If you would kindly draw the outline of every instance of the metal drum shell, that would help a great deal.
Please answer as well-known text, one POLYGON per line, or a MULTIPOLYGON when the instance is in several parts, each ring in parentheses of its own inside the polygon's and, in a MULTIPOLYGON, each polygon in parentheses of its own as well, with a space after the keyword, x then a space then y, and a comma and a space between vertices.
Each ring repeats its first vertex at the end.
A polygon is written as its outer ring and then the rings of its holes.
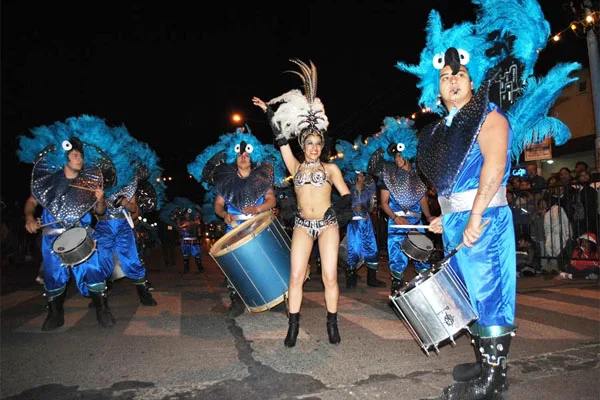
POLYGON ((278 220, 271 212, 267 211, 256 216, 244 222, 215 242, 209 253, 241 297, 250 312, 260 312, 268 310, 284 301, 288 294, 290 275, 290 254, 291 240, 278 220))
POLYGON ((71 267, 80 264, 90 258, 96 249, 96 241, 92 239, 85 228, 81 227, 73 227, 57 236, 52 245, 52 250, 61 260, 64 267, 71 267))
POLYGON ((443 343, 449 341, 454 344, 454 338, 471 324, 479 318, 471 304, 464 284, 448 264, 439 269, 417 277, 410 282, 397 294, 390 297, 393 304, 402 315, 411 332, 426 354, 433 347, 438 353, 438 347, 443 343))

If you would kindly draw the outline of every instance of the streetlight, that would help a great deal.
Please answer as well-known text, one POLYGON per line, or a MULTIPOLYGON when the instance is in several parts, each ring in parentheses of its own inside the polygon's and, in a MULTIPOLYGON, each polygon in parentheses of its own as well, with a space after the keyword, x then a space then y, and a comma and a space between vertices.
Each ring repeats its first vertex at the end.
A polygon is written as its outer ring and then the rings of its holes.
POLYGON ((242 115, 238 113, 234 113, 233 115, 232 113, 232 121, 236 124, 240 124, 242 121, 243 120, 243 116, 242 115))

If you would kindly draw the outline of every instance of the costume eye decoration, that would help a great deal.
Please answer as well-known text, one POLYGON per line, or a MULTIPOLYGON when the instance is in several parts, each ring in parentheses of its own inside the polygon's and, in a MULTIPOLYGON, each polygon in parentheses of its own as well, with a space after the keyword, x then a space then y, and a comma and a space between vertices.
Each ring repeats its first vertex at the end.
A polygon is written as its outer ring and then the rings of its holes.
POLYGON ((396 146, 396 148, 398 152, 402 152, 404 151, 406 147, 404 143, 398 143, 396 146))
POLYGON ((434 68, 438 70, 440 70, 444 67, 445 63, 444 61, 445 61, 444 53, 442 52, 443 53, 438 53, 434 55, 432 62, 434 68))
POLYGON ((188 208, 187 211, 188 214, 191 214, 192 213, 192 209, 190 208, 188 208))
MULTIPOLYGON (((432 62, 434 69, 440 70, 446 65, 445 58, 445 53, 438 53, 433 56, 432 62)), ((457 49, 459 56, 461 66, 462 65, 467 65, 470 60, 470 54, 465 50, 461 49, 457 49)))
POLYGON ((70 151, 73 147, 70 141, 66 140, 65 139, 62 143, 62 147, 64 151, 70 151))
POLYGON ((240 144, 237 144, 234 148, 235 153, 239 153, 240 151, 240 144))
POLYGON ((247 152, 249 154, 253 152, 254 148, 251 144, 247 144, 245 148, 245 152, 247 152))
POLYGON ((470 59, 470 54, 466 51, 462 49, 457 49, 459 56, 461 65, 466 65, 469 63, 470 59))

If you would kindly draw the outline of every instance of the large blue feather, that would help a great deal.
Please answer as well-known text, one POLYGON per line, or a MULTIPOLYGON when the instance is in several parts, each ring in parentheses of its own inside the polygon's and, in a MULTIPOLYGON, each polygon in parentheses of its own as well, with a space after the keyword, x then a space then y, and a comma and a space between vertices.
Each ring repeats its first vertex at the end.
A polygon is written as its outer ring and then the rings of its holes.
POLYGON ((561 63, 552 68, 545 77, 539 79, 533 78, 528 79, 526 85, 517 101, 511 107, 507 113, 514 135, 511 151, 513 159, 517 160, 524 149, 528 145, 542 142, 547 137, 552 137, 557 145, 562 145, 571 137, 568 127, 560 121, 547 115, 550 109, 565 87, 578 80, 578 78, 569 76, 582 67, 579 63, 561 63))

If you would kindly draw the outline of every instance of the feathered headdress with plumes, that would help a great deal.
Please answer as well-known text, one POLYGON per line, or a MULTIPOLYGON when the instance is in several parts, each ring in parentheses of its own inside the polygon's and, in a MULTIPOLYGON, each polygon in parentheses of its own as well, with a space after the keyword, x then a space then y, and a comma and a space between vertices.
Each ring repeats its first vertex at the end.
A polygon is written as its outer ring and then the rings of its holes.
POLYGON ((415 158, 417 153, 417 145, 418 143, 416 135, 417 131, 414 127, 414 122, 408 118, 392 117, 385 117, 380 132, 376 135, 370 138, 365 148, 365 152, 364 157, 371 156, 376 150, 383 150, 384 156, 384 160, 390 162, 394 162, 395 152, 400 152, 403 158, 407 160, 415 158))
POLYGON ((193 218, 201 214, 201 207, 197 204, 185 197, 175 197, 172 201, 164 205, 159 215, 162 220, 169 225, 176 226, 178 225, 178 220, 186 215, 186 214, 193 218))
POLYGON ((464 22, 444 30, 439 13, 433 9, 430 13, 426 28, 426 47, 422 50, 419 65, 409 65, 400 61, 395 66, 402 71, 414 74, 418 79, 417 86, 421 91, 419 104, 441 115, 447 112, 439 100, 439 71, 445 65, 444 56, 447 49, 453 47, 457 49, 461 58, 461 62, 469 71, 475 90, 481 85, 489 72, 495 69, 502 63, 514 60, 523 68, 517 84, 522 85, 518 98, 503 110, 508 114, 514 133, 512 153, 514 159, 518 159, 520 152, 529 144, 538 143, 546 137, 554 137, 556 144, 563 144, 571 135, 563 123, 546 115, 550 107, 566 86, 575 81, 570 75, 581 67, 578 63, 569 63, 552 70, 545 79, 536 80, 532 77, 539 52, 546 46, 550 33, 550 27, 543 14, 540 6, 536 0, 504 0, 500 7, 495 0, 471 0, 476 7, 476 23, 464 22))
POLYGON ((247 126, 247 132, 244 132, 239 129, 232 133, 227 133, 220 136, 218 142, 205 148, 200 154, 198 154, 195 160, 187 165, 187 170, 206 190, 210 190, 214 183, 212 180, 212 172, 220 165, 224 163, 231 164, 235 163, 236 158, 240 151, 240 147, 241 143, 245 143, 245 147, 244 151, 248 152, 252 163, 259 163, 268 162, 274 165, 275 183, 280 182, 285 185, 285 167, 280 152, 275 149, 273 145, 264 145, 251 133, 247 126))
POLYGON ((317 96, 317 70, 315 66, 311 61, 309 65, 297 59, 289 60, 300 67, 300 72, 291 70, 286 72, 293 73, 300 77, 303 83, 304 95, 300 90, 296 89, 287 92, 282 95, 268 101, 267 105, 273 108, 274 112, 270 122, 275 131, 279 133, 276 136, 276 140, 283 137, 289 140, 296 136, 300 145, 303 148, 305 137, 310 134, 315 134, 320 136, 324 140, 324 135, 328 127, 329 123, 323 104, 317 96))
MULTIPOLYGON (((83 115, 76 117, 69 117, 64 122, 56 121, 52 125, 35 127, 31 131, 31 137, 19 136, 19 148, 16 153, 22 162, 33 163, 41 151, 51 145, 61 148, 63 143, 71 138, 77 138, 86 145, 95 147, 98 151, 90 152, 85 152, 85 163, 101 163, 105 160, 102 156, 107 156, 111 162, 115 175, 111 181, 110 185, 106 185, 106 176, 104 188, 107 196, 118 191, 136 180, 136 166, 145 166, 148 171, 147 175, 157 194, 159 208, 162 203, 165 191, 164 183, 159 178, 162 171, 158 164, 159 159, 155 152, 145 143, 137 140, 130 134, 124 125, 111 127, 102 119, 96 116, 88 115, 83 115)), ((49 164, 60 168, 66 164, 67 160, 63 152, 52 152, 47 154, 49 164)), ((101 164, 100 167, 106 175, 106 170, 101 164)))

